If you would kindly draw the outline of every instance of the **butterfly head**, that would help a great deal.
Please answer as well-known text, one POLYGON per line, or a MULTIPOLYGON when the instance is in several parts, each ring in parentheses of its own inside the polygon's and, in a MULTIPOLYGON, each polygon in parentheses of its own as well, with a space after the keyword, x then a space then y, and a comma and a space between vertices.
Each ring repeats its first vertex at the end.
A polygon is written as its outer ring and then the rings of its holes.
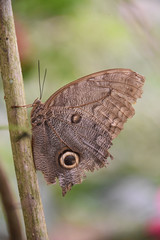
POLYGON ((42 116, 44 115, 41 114, 44 108, 44 104, 42 103, 40 99, 37 98, 33 103, 32 106, 33 107, 31 113, 31 123, 35 125, 40 121, 38 120, 42 120, 42 116))
POLYGON ((35 99, 32 105, 34 106, 32 107, 42 104, 41 100, 37 98, 38 99, 35 99))

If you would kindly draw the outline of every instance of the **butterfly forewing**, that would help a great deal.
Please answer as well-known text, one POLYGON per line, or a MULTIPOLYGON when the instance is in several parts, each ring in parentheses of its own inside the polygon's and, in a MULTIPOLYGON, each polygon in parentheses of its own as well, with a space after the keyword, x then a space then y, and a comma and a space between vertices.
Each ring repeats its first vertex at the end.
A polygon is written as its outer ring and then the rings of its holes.
POLYGON ((46 109, 56 106, 69 107, 77 109, 81 109, 81 111, 85 111, 88 115, 88 117, 93 116, 95 120, 101 123, 110 133, 112 139, 116 137, 123 128, 123 124, 128 120, 126 119, 134 116, 134 110, 131 104, 136 102, 137 98, 141 97, 143 84, 144 84, 144 77, 131 70, 127 69, 112 69, 92 74, 79 79, 65 86, 59 90, 48 99, 45 104, 46 109))

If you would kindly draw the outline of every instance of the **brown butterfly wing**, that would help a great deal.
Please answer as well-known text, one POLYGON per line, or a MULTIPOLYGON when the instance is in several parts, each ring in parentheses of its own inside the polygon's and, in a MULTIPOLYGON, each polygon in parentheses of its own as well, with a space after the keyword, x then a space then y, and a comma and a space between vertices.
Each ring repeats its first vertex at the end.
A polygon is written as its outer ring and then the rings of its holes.
POLYGON ((94 116, 95 120, 99 122, 104 125, 109 132, 112 139, 116 137, 123 128, 123 126, 127 119, 132 117, 135 113, 132 104, 136 102, 137 98, 140 98, 142 93, 142 89, 145 80, 144 77, 131 70, 127 69, 112 69, 110 70, 102 71, 86 76, 75 81, 65 86, 59 90, 48 99, 45 104, 45 108, 47 109, 54 106, 60 106, 65 108, 70 107, 84 111, 88 113, 88 117, 94 116))
POLYGON ((88 118, 88 114, 80 110, 76 111, 77 115, 81 116, 81 120, 77 123, 72 123, 72 117, 75 113, 75 110, 73 109, 65 109, 62 107, 55 107, 48 110, 47 114, 49 117, 45 121, 35 125, 32 130, 33 136, 33 152, 36 169, 42 171, 48 183, 55 183, 57 177, 62 188, 63 196, 74 185, 81 182, 85 175, 85 171, 92 171, 99 168, 104 167, 107 162, 107 157, 110 155, 107 150, 111 145, 111 139, 108 131, 103 128, 99 123, 95 122, 93 117, 88 118), (77 167, 71 169, 67 169, 61 166, 59 160, 62 153, 69 150, 77 154, 79 158, 79 163, 77 167))
POLYGON ((33 152, 36 169, 42 171, 48 183, 54 183, 57 177, 63 190, 63 195, 75 184, 80 183, 85 175, 85 171, 97 169, 104 166, 107 162, 107 158, 109 154, 107 150, 111 147, 111 139, 115 138, 122 128, 128 117, 134 116, 134 110, 131 104, 142 94, 142 87, 144 83, 144 78, 140 75, 130 70, 124 69, 114 69, 93 74, 77 80, 59 90, 48 99, 45 104, 34 108, 31 115, 32 119, 33 145, 33 152), (73 168, 67 169, 60 165, 61 154, 69 150, 78 155, 79 163, 73 168), (36 119, 40 119, 38 123, 36 119))

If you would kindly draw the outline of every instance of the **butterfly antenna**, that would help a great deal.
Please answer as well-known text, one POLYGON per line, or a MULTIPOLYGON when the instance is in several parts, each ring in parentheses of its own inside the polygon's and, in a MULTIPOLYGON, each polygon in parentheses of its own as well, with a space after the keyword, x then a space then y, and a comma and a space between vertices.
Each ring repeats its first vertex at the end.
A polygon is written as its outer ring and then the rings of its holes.
POLYGON ((41 96, 40 101, 41 99, 43 94, 45 79, 46 81, 47 69, 45 69, 44 77, 42 85, 41 94, 41 96))
POLYGON ((39 83, 40 97, 40 101, 42 97, 41 81, 40 78, 40 61, 38 59, 38 73, 39 83))

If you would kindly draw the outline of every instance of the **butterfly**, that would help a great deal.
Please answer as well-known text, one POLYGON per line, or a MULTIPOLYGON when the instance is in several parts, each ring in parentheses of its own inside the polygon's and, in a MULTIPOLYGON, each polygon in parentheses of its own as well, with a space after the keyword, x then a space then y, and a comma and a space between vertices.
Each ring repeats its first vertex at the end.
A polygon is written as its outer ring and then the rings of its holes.
POLYGON ((43 104, 38 98, 34 101, 31 113, 32 135, 32 142, 33 154, 36 170, 41 170, 48 184, 54 184, 58 178, 61 187, 63 196, 70 190, 73 185, 81 183, 87 171, 93 171, 107 165, 108 157, 113 158, 108 150, 112 144, 112 140, 119 134, 128 118, 132 118, 135 112, 132 104, 136 102, 137 98, 141 98, 142 90, 145 80, 143 76, 129 69, 120 69, 116 68, 97 72, 83 77, 66 85, 50 96, 48 100, 43 104))

